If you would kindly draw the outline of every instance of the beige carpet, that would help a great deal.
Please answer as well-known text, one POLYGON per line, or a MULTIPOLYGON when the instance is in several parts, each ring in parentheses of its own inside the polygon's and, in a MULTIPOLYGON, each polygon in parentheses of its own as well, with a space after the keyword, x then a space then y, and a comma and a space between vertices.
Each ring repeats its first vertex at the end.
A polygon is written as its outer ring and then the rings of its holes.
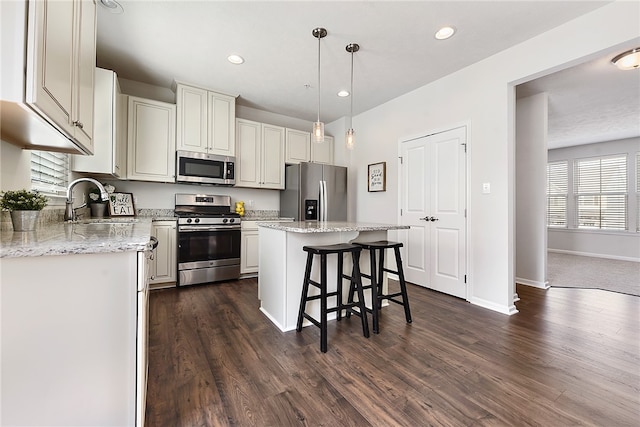
POLYGON ((599 289, 640 296, 640 262, 624 261, 548 252, 548 270, 549 286, 554 287, 583 288, 599 289))

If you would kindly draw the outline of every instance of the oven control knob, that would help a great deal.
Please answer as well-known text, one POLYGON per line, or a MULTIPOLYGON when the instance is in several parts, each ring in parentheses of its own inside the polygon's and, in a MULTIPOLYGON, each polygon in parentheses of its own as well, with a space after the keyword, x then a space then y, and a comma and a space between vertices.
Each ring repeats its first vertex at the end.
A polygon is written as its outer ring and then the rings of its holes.
POLYGON ((192 219, 189 218, 185 221, 189 224, 192 222, 192 219))
POLYGON ((222 221, 223 223, 227 223, 228 221, 227 217, 226 219, 225 217, 222 221))
POLYGON ((194 223, 199 223, 200 221, 199 217, 198 219, 197 217, 194 221, 196 222, 194 223))
POLYGON ((230 218, 229 221, 231 223, 235 222, 235 219, 234 218, 230 218))

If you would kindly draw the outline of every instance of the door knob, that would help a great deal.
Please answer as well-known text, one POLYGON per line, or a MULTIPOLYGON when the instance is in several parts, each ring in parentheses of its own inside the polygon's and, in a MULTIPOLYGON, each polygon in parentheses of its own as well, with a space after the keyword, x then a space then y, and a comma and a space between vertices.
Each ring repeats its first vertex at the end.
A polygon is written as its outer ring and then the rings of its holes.
POLYGON ((428 220, 432 221, 430 222, 438 221, 439 219, 432 216, 432 218, 431 216, 428 220))
POLYGON ((419 220, 429 221, 429 217, 427 216, 423 218, 419 218, 419 220))

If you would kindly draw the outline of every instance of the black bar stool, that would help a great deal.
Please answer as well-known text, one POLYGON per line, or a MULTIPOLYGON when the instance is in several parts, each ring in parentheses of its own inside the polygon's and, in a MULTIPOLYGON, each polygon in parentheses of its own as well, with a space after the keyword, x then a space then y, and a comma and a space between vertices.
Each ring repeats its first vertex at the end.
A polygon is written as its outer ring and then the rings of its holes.
MULTIPOLYGON (((370 252, 370 267, 371 275, 361 273, 361 276, 370 280, 370 285, 362 287, 365 289, 371 289, 372 295, 372 308, 366 310, 372 313, 373 321, 373 333, 379 333, 379 312, 381 307, 382 301, 386 299, 390 301, 403 306, 407 323, 411 323, 412 321, 401 258, 400 249, 403 245, 402 243, 383 240, 374 242, 354 242, 354 244, 362 247, 370 252), (391 273, 398 274, 400 285, 400 292, 389 294, 383 294, 382 281, 384 271, 391 273), (386 249, 394 249, 397 271, 392 270, 384 267, 384 257, 386 249), (401 302, 395 298, 401 296, 401 302), (376 251, 378 260, 376 260, 376 251)), ((353 302, 354 290, 350 288, 348 295, 348 303, 353 302)))
POLYGON ((337 321, 341 320, 342 310, 346 310, 348 316, 352 313, 361 317, 363 333, 365 337, 369 338, 369 332, 364 301, 364 296, 359 267, 359 257, 362 250, 360 246, 345 243, 325 246, 304 246, 303 250, 308 253, 304 280, 296 330, 300 333, 304 317, 320 328, 321 333, 320 348, 322 352, 327 352, 327 314, 331 312, 337 312, 337 321), (327 292, 327 256, 331 254, 337 254, 337 288, 335 292, 327 292), (358 301, 353 303, 353 297, 348 304, 343 304, 342 293, 342 284, 344 278, 350 280, 350 290, 358 293, 358 301), (305 312, 307 302, 319 299, 321 304, 319 321, 305 312), (319 283, 311 279, 312 264, 314 255, 320 255, 321 264, 320 269, 321 278, 319 283), (352 254, 353 268, 350 276, 343 273, 343 255, 348 252, 352 254), (320 295, 310 296, 308 294, 310 284, 320 289, 320 295), (336 305, 330 308, 326 307, 328 297, 336 297, 336 305), (353 310, 354 307, 359 307, 360 312, 353 310))

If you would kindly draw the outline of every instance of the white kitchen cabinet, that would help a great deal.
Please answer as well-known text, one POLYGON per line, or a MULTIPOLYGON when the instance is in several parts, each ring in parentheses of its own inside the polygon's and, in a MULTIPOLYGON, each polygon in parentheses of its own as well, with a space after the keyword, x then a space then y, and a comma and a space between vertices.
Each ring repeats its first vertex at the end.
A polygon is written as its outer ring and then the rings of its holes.
POLYGON ((82 155, 72 155, 72 170, 76 172, 96 174, 124 179, 126 175, 127 99, 126 94, 122 96, 116 73, 110 70, 95 68, 94 124, 94 154, 90 156, 82 155))
POLYGON ((39 0, 2 2, 0 18, 0 37, 3 41, 2 49, 0 127, 3 140, 25 148, 81 154, 92 152, 94 71, 96 60, 96 3, 92 0, 73 0, 63 1, 39 0))
POLYGON ((332 165, 334 162, 334 137, 325 134, 325 139, 323 143, 311 143, 311 154, 310 161, 313 162, 327 164, 332 165))
POLYGON ((310 146, 311 136, 310 132, 307 132, 286 128, 286 152, 285 163, 293 163, 308 162, 310 159, 310 146))
POLYGON ((38 111, 50 119, 61 129, 81 145, 84 151, 93 153, 93 118, 94 72, 96 61, 96 3, 92 0, 61 1, 44 0, 29 2, 29 50, 26 71, 32 81, 27 81, 26 100, 38 111))
POLYGON ((175 141, 176 105, 153 100, 130 96, 128 102, 128 131, 127 146, 128 150, 127 163, 127 179, 133 180, 167 182, 175 182, 175 141))
POLYGON ((280 189, 284 189, 285 143, 285 128, 242 119, 236 119, 237 151, 236 162, 237 168, 236 187, 242 187, 280 189))
POLYGON ((333 164, 334 142, 333 137, 326 135, 324 142, 319 144, 311 141, 311 133, 287 128, 286 131, 286 155, 285 162, 289 164, 296 164, 302 162, 314 162, 328 164, 333 164))
POLYGON ((259 235, 258 226, 256 221, 249 221, 243 220, 241 223, 241 261, 240 272, 243 277, 255 276, 258 272, 259 248, 259 235))
POLYGON ((156 221, 152 222, 151 235, 158 239, 158 245, 150 264, 150 283, 152 289, 156 289, 166 287, 176 283, 177 277, 176 271, 177 261, 176 247, 177 243, 177 228, 175 220, 167 220, 165 221, 156 221))
POLYGON ((235 156, 235 97, 217 92, 182 83, 177 83, 176 90, 177 122, 177 149, 217 155, 235 156))
POLYGON ((146 303, 139 279, 145 277, 144 252, 129 252, 10 258, 2 258, 0 273, 2 325, 2 425, 61 426, 144 426, 135 420, 144 416, 146 381, 146 303))

